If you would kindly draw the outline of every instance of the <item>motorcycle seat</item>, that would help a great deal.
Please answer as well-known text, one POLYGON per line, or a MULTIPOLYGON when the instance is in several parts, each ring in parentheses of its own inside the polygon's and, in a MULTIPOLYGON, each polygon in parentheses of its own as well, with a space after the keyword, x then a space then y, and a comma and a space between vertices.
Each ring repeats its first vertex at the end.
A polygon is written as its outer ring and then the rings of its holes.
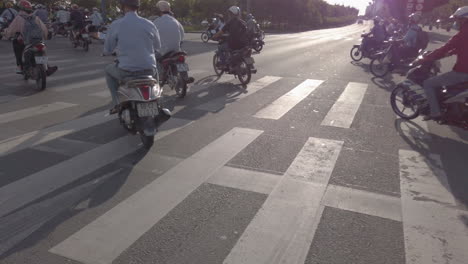
POLYGON ((168 53, 167 53, 160 59, 161 61, 164 60, 168 59, 173 57, 182 55, 185 56, 187 55, 187 53, 183 51, 172 51, 168 53))
POLYGON ((132 76, 125 78, 121 81, 121 84, 128 84, 128 85, 132 83, 136 84, 147 83, 157 82, 155 78, 152 77, 154 76, 148 75, 143 75, 141 76, 132 76))

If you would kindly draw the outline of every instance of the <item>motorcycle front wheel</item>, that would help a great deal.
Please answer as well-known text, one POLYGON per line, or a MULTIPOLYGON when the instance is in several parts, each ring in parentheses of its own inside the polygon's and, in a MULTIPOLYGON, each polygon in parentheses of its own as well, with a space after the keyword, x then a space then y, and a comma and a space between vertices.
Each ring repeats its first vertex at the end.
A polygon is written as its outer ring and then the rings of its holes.
POLYGON ((417 118, 420 114, 418 106, 414 105, 412 101, 409 98, 408 91, 403 86, 399 85, 393 90, 390 98, 390 102, 393 110, 398 116, 406 120, 411 120, 417 118), (406 113, 405 110, 410 110, 406 113))
POLYGON ((217 66, 220 61, 219 55, 217 54, 215 54, 213 58, 213 65, 215 73, 217 76, 221 76, 224 72, 225 71, 221 69, 217 66))
POLYGON ((350 55, 353 61, 357 61, 355 62, 362 60, 363 56, 363 54, 360 49, 361 48, 356 46, 352 48, 350 52, 350 55))
POLYGON ((247 63, 246 64, 245 60, 242 60, 239 65, 238 68, 237 76, 242 85, 247 85, 251 80, 252 72, 251 74, 251 69, 247 63))
POLYGON ((370 65, 370 70, 372 74, 376 77, 383 77, 389 73, 390 71, 390 64, 388 63, 383 63, 381 59, 379 58, 373 58, 370 65))
POLYGON ((201 35, 201 40, 205 43, 207 43, 209 41, 209 37, 207 33, 208 32, 203 32, 201 35))
POLYGON ((256 52, 261 52, 263 50, 263 46, 260 41, 256 41, 253 48, 256 52))

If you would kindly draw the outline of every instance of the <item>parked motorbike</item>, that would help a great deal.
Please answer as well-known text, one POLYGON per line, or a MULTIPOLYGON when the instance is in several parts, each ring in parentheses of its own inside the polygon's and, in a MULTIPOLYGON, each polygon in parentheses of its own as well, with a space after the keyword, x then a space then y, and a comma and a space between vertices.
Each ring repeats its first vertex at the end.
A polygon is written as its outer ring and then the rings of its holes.
MULTIPOLYGON (((238 78, 242 85, 247 85, 251 80, 252 74, 257 73, 257 69, 254 66, 255 61, 252 57, 252 50, 250 46, 246 46, 248 47, 242 49, 229 52, 223 51, 220 49, 217 50, 213 58, 213 65, 216 75, 220 76, 225 73, 232 74, 238 78), (225 52, 225 63, 221 62, 221 52, 225 52)), ((219 43, 219 45, 222 45, 226 38, 222 38, 219 43)))
POLYGON ((118 106, 118 115, 120 122, 124 128, 134 135, 139 134, 144 147, 149 150, 154 144, 154 137, 157 133, 159 127, 171 117, 171 112, 167 109, 162 107, 161 102, 162 90, 157 80, 151 76, 138 76, 129 78, 122 82, 118 91, 119 102, 121 102, 118 106))
POLYGON ((408 66, 417 56, 417 55, 405 58, 397 64, 395 66, 392 62, 392 58, 394 51, 394 49, 398 49, 401 41, 392 39, 389 40, 384 42, 387 46, 386 49, 380 52, 376 53, 374 58, 371 61, 370 66, 370 70, 372 74, 376 77, 383 77, 395 69, 405 70, 406 71, 412 68, 408 66))
MULTIPOLYGON (((424 81, 440 73, 441 63, 438 61, 426 62, 421 64, 420 61, 424 55, 422 55, 412 64, 413 68, 408 72, 406 80, 398 84, 391 94, 391 105, 394 112, 400 117, 407 120, 414 119, 421 115, 430 115, 430 110, 426 95, 422 85, 424 81), (404 111, 409 109, 409 113, 404 111)), ((468 131, 468 82, 457 85, 446 87, 441 87, 437 94, 442 113, 442 119, 437 121, 440 124, 444 124, 456 126, 468 131)))
POLYGON ((25 80, 32 79, 36 81, 36 88, 39 92, 46 88, 46 84, 48 59, 46 52, 46 46, 44 42, 40 42, 35 44, 26 46, 23 53, 23 75, 25 80))
POLYGON ((361 44, 353 46, 350 52, 351 57, 353 61, 360 61, 364 58, 368 58, 371 59, 375 58, 376 53, 382 50, 383 46, 383 45, 376 46, 374 45, 365 45, 366 42, 368 42, 370 37, 366 34, 362 34, 361 37, 363 38, 361 42, 361 44))
POLYGON ((161 74, 159 83, 162 88, 167 83, 171 89, 176 91, 177 98, 185 98, 187 91, 187 85, 194 82, 194 78, 188 76, 189 68, 185 62, 187 54, 183 52, 170 52, 163 57, 160 61, 163 69, 161 74))

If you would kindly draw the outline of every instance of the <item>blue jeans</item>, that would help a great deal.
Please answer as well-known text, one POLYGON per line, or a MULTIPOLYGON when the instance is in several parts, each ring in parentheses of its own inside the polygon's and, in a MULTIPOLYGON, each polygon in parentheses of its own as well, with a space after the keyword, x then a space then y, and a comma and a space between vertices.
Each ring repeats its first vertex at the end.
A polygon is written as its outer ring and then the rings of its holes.
POLYGON ((444 86, 450 86, 455 85, 461 83, 468 82, 468 73, 466 73, 451 71, 431 78, 424 81, 423 86, 426 93, 428 102, 430 107, 430 116, 436 117, 441 115, 440 105, 439 105, 436 91, 444 86))
POLYGON ((118 68, 117 64, 110 64, 106 66, 105 71, 107 85, 110 91, 112 97, 113 107, 114 107, 120 103, 118 97, 118 91, 120 84, 120 82, 126 78, 130 77, 134 77, 144 75, 150 75, 155 76, 155 70, 145 70, 136 72, 132 72, 121 70, 123 69, 118 68))

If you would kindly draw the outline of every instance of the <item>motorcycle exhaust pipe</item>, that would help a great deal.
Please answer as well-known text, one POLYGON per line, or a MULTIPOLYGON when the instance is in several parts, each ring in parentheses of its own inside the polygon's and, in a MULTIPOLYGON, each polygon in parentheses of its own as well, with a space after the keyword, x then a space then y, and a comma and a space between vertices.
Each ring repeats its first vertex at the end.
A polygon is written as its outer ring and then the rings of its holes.
POLYGON ((158 116, 153 119, 154 118, 147 118, 144 120, 142 120, 142 132, 147 136, 153 136, 157 133, 160 126, 171 118, 171 112, 167 109, 163 108, 158 116))

